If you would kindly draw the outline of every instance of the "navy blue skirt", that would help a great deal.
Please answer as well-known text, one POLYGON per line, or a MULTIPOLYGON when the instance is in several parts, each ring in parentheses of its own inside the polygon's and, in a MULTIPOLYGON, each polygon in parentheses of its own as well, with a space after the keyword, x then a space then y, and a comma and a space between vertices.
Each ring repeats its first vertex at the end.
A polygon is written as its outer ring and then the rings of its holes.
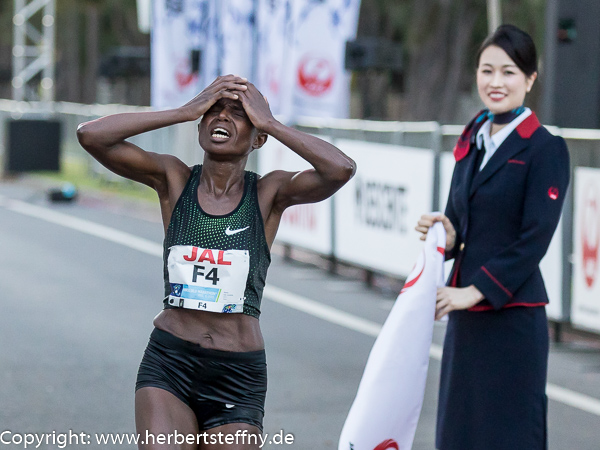
POLYGON ((436 448, 440 450, 547 450, 547 399, 545 392, 549 344, 545 307, 513 307, 495 311, 478 312, 454 311, 450 313, 444 345, 439 396, 436 439, 436 448))

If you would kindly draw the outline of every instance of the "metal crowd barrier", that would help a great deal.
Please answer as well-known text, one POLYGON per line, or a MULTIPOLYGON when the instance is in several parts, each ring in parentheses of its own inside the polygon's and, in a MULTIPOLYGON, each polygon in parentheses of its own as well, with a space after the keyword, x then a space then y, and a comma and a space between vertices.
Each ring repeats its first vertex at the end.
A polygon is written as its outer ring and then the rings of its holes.
MULTIPOLYGON (((277 239, 284 244, 309 250, 331 259, 349 263, 367 270, 402 278, 408 274, 420 245, 413 228, 417 218, 424 212, 444 209, 453 163, 451 152, 463 125, 441 125, 436 122, 384 122, 344 119, 329 119, 301 117, 294 125, 301 130, 318 135, 332 142, 357 160, 359 169, 356 177, 331 199, 316 205, 303 205, 289 209, 283 219, 277 239)), ((600 334, 600 205, 600 173, 590 169, 600 169, 600 130, 547 128, 554 134, 561 135, 566 141, 570 152, 572 177, 560 227, 542 266, 551 302, 547 312, 552 320, 600 334)), ((149 111, 150 108, 115 105, 84 105, 68 103, 28 103, 0 99, 0 161, 5 153, 7 121, 23 118, 52 118, 62 122, 62 157, 85 161, 92 175, 109 177, 113 176, 86 154, 76 141, 76 128, 79 123, 117 112, 149 111)), ((202 153, 197 141, 196 123, 185 123, 132 138, 133 142, 150 151, 174 154, 190 165, 201 161, 202 153)), ((308 166, 305 162, 273 139, 269 139, 265 147, 253 153, 248 165, 250 169, 263 173, 276 168, 287 170, 301 170, 308 166)))

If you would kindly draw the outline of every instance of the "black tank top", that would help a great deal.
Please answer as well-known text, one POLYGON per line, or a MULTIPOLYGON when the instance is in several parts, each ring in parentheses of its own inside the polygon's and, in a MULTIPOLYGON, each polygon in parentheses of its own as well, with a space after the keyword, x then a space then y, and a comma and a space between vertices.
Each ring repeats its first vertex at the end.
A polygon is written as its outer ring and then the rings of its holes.
POLYGON ((164 259, 165 309, 181 307, 218 312, 240 312, 258 318, 260 314, 260 305, 268 268, 271 260, 270 253, 265 237, 264 225, 258 201, 256 173, 245 171, 244 190, 241 201, 231 213, 220 216, 211 215, 203 211, 198 202, 198 188, 202 166, 196 164, 173 211, 164 241, 164 259), (242 278, 247 269, 247 276, 244 288, 242 278), (232 281, 237 276, 238 282, 232 281))

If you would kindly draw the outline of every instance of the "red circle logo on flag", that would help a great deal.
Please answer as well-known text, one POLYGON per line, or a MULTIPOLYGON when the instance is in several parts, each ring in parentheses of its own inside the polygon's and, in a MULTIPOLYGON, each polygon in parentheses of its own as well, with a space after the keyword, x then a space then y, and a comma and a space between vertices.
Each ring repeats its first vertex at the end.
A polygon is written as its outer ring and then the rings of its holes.
POLYGON ((548 196, 553 200, 554 200, 558 199, 559 195, 559 191, 558 188, 554 187, 550 187, 548 191, 548 196))
POLYGON ((393 439, 389 439, 384 441, 374 448, 374 450, 399 450, 399 446, 396 441, 393 440, 393 439))
POLYGON ((298 82, 303 91, 312 96, 321 96, 328 92, 332 87, 335 76, 335 69, 330 60, 324 58, 307 55, 300 62, 298 66, 298 82))
POLYGON ((425 251, 422 251, 415 265, 411 271, 400 293, 404 293, 407 289, 411 287, 417 283, 424 271, 426 258, 425 251))
POLYGON ((598 252, 600 245, 600 218, 598 208, 598 192, 595 185, 589 184, 586 188, 584 193, 581 234, 583 274, 587 285, 590 289, 595 281, 598 264, 598 252))

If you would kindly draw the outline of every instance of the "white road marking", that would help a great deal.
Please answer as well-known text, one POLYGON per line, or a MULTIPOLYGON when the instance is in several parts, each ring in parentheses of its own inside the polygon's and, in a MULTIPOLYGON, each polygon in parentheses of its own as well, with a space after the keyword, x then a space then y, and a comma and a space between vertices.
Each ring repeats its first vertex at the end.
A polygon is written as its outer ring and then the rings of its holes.
MULTIPOLYGON (((25 215, 69 228, 125 246, 153 256, 163 257, 162 245, 113 228, 51 210, 51 209, 0 196, 0 207, 25 215)), ((372 337, 377 337, 383 325, 340 310, 268 284, 264 290, 264 296, 275 302, 306 313, 327 321, 372 337)), ((595 415, 600 416, 600 400, 593 397, 552 384, 548 383, 546 391, 550 399, 595 415)), ((441 360, 442 354, 442 347, 433 343, 430 349, 430 357, 437 360, 441 360)))
POLYGON ((155 256, 163 257, 163 246, 154 242, 119 230, 114 228, 98 224, 94 222, 51 210, 51 209, 16 200, 12 200, 4 198, 0 198, 0 205, 9 210, 40 219, 85 233, 91 235, 155 256))

